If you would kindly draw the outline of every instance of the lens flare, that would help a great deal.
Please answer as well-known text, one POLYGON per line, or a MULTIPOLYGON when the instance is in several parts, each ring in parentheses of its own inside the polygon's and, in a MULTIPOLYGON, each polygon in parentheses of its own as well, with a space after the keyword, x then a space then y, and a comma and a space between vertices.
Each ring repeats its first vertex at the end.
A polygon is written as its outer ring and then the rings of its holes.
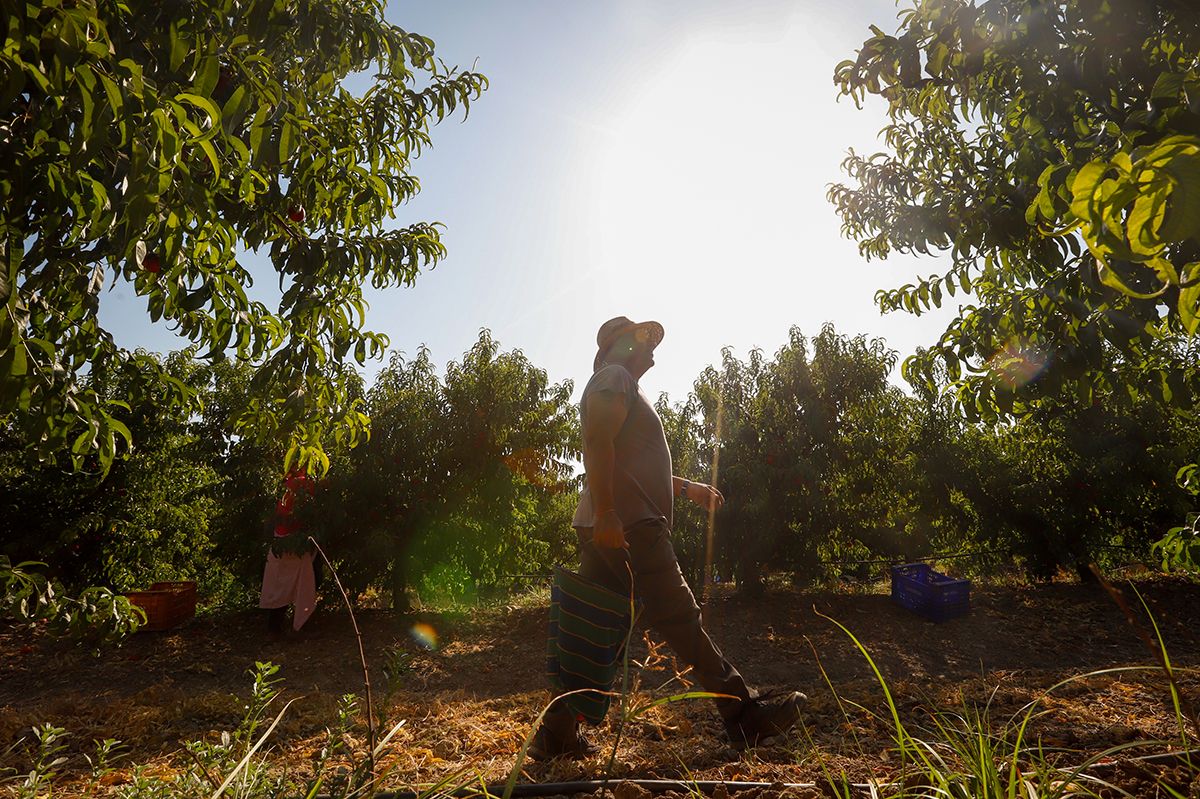
POLYGON ((431 651, 437 649, 438 643, 438 638, 437 633, 432 625, 425 623, 415 623, 411 629, 411 635, 418 645, 427 650, 431 651))
POLYGON ((1045 370, 1049 359, 1042 353, 1024 343, 1014 340, 1009 342, 989 360, 988 365, 993 374, 1009 387, 1015 390, 1033 381, 1045 370))

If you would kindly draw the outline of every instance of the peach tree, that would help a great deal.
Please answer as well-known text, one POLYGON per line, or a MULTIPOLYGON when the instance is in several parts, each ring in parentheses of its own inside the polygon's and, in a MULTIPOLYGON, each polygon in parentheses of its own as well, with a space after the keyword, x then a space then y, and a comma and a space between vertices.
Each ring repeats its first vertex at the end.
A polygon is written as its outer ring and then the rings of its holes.
POLYGON ((168 403, 195 408, 197 394, 147 359, 120 348, 97 316, 105 288, 121 284, 140 298, 150 319, 188 338, 206 360, 232 356, 257 366, 255 380, 235 419, 240 435, 287 442, 286 459, 319 472, 327 468, 326 446, 353 444, 366 433, 368 418, 346 391, 351 363, 383 355, 387 337, 364 329, 363 284, 379 288, 406 285, 445 254, 437 223, 390 224, 400 206, 420 189, 410 163, 430 141, 430 127, 480 96, 488 82, 479 74, 445 67, 435 56, 433 41, 385 22, 381 0, 166 0, 56 0, 29 4, 5 1, 0 74, 0 422, 19 427, 45 457, 68 451, 77 467, 93 453, 105 470, 132 436, 116 412, 124 403, 165 387, 168 403), (126 399, 100 396, 86 376, 125 372, 132 392, 126 399), (271 308, 247 292, 256 279, 277 280, 282 299, 271 308), (356 93, 347 88, 346 77, 365 72, 373 76, 368 89, 356 93), (248 263, 248 252, 265 256, 271 267, 262 275, 248 263))
POLYGON ((667 434, 686 454, 684 462, 700 474, 718 472, 720 488, 728 500, 715 519, 711 553, 705 540, 708 520, 686 507, 679 510, 677 535, 691 564, 710 558, 723 578, 737 578, 740 590, 761 591, 763 570, 788 570, 798 582, 822 575, 822 562, 843 561, 886 550, 915 552, 929 543, 917 538, 925 531, 906 526, 912 491, 904 479, 913 469, 907 454, 911 400, 886 381, 896 356, 881 340, 841 334, 827 323, 816 336, 805 337, 796 326, 772 359, 754 349, 743 362, 724 349, 720 366, 708 366, 695 381, 692 396, 668 415, 667 434))
POLYGON ((329 478, 319 483, 305 523, 333 556, 345 584, 359 590, 371 585, 390 589, 395 608, 406 606, 407 589, 422 587, 447 598, 499 587, 514 573, 542 572, 573 553, 570 523, 579 486, 571 463, 578 455, 577 411, 571 402, 572 382, 554 383, 519 350, 504 351, 486 328, 462 357, 447 364, 444 378, 439 378, 427 348, 408 358, 395 351, 364 395, 373 426, 371 441, 336 459, 329 478))
MULTIPOLYGON (((874 27, 855 58, 837 65, 833 81, 856 103, 873 94, 887 104, 886 151, 867 156, 851 152, 843 164, 851 180, 828 191, 844 227, 866 258, 883 258, 893 252, 948 255, 947 269, 876 294, 880 310, 920 314, 960 297, 959 311, 937 343, 903 364, 909 381, 928 383, 939 368, 949 377, 951 394, 968 419, 994 422, 1043 410, 1073 414, 1090 405, 1134 407, 1144 397, 1194 414, 1200 384, 1195 335, 1200 324, 1200 18, 1192 3, 1175 0, 922 0, 903 12, 895 35, 874 27)), ((1163 553, 1188 563, 1200 550, 1194 524, 1172 530, 1163 553)), ((1180 484, 1196 488, 1194 464, 1179 470, 1180 484)))
POLYGON ((892 252, 947 255, 946 270, 876 294, 880 310, 919 313, 956 301, 960 311, 937 343, 904 365, 911 380, 927 380, 931 361, 943 362, 963 412, 987 420, 1024 412, 1046 398, 1072 392, 1084 403, 1113 391, 1143 393, 1182 406, 1191 406, 1198 386, 1192 342, 1200 303, 1200 15, 1180 0, 985 0, 925 0, 904 11, 895 36, 875 27, 855 58, 838 64, 833 78, 841 93, 857 102, 873 94, 887 105, 886 151, 867 156, 852 152, 843 164, 851 180, 829 191, 844 228, 866 258, 884 258, 892 252), (1120 368, 1108 369, 1114 351, 1120 368))

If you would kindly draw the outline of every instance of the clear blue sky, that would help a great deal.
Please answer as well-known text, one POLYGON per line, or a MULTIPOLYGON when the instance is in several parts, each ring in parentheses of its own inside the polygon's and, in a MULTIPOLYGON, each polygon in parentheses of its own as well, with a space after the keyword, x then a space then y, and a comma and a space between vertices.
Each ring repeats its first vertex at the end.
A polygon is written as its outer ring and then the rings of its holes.
MULTIPOLYGON (((703 366, 719 361, 721 347, 778 349, 793 323, 812 335, 828 320, 843 332, 882 336, 903 355, 939 336, 949 316, 878 315, 873 292, 940 270, 942 264, 899 257, 867 265, 839 232, 839 221, 824 195, 848 147, 875 152, 884 117, 879 104, 858 111, 850 101, 838 102, 831 77, 836 62, 853 56, 872 23, 894 30, 897 8, 893 0, 741 0, 606 0, 586 3, 555 0, 428 0, 390 5, 388 19, 435 39, 440 57, 448 64, 475 65, 492 83, 464 125, 456 119, 434 129, 434 146, 415 163, 424 190, 397 218, 400 225, 419 219, 443 221, 450 256, 412 288, 370 293, 369 328, 389 334, 393 348, 411 354, 425 342, 439 364, 458 358, 487 326, 505 349, 520 348, 555 381, 571 378, 579 391, 590 374, 596 328, 611 315, 660 320, 667 332, 654 369, 641 382, 651 397, 663 390, 681 399, 703 366)), ((166 351, 182 344, 162 327, 151 326, 141 301, 120 286, 102 299, 102 319, 122 345, 166 351)))

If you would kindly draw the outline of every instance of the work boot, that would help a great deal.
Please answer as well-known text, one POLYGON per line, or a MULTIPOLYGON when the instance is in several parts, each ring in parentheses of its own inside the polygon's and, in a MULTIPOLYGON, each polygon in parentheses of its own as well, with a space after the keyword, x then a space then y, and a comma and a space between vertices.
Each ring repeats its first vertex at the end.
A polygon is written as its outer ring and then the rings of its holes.
POLYGON ((530 759, 537 761, 544 761, 562 757, 573 759, 582 759, 596 753, 598 749, 588 741, 580 730, 578 721, 569 710, 557 711, 552 710, 546 714, 529 747, 527 754, 530 759))
POLYGON ((766 739, 784 733, 800 719, 801 707, 808 697, 797 691, 773 690, 745 701, 740 712, 725 721, 726 730, 734 747, 739 749, 756 746, 766 739))

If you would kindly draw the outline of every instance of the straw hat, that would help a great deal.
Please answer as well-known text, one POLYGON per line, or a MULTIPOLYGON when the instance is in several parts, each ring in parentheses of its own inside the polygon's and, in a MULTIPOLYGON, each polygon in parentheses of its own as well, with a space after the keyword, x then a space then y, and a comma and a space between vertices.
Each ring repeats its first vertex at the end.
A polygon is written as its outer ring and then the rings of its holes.
POLYGON ((651 351, 661 343, 665 333, 663 326, 658 321, 634 322, 623 315, 609 320, 601 325, 597 334, 597 353, 594 360, 594 371, 598 370, 603 364, 603 360, 609 349, 624 335, 631 332, 638 334, 638 339, 649 343, 651 351))

